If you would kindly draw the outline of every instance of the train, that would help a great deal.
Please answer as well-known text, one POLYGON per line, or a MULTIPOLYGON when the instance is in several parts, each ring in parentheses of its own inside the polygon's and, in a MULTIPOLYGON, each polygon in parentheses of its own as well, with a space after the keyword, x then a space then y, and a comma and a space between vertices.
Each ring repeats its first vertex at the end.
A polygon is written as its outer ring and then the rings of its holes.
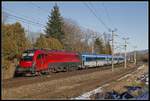
MULTIPOLYGON (((97 54, 83 53, 73 52, 62 50, 57 50, 39 49, 29 49, 24 51, 21 57, 18 65, 15 71, 15 75, 30 75, 34 76, 35 75, 48 74, 51 72, 57 72, 77 70, 85 69, 95 67, 99 67, 107 65, 110 65, 112 62, 112 56, 107 54, 97 54)), ((124 62, 124 57, 120 56, 114 56, 114 64, 120 63, 124 62)))

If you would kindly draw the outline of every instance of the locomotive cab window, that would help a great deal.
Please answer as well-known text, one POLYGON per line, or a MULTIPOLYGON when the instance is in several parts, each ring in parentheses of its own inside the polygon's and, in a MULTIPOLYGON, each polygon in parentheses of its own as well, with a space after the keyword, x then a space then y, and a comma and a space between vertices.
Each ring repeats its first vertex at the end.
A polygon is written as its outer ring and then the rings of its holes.
POLYGON ((39 54, 37 57, 37 59, 39 59, 43 58, 43 55, 45 54, 39 54))
POLYGON ((24 61, 32 61, 34 54, 34 52, 26 51, 22 54, 22 56, 21 60, 24 61))

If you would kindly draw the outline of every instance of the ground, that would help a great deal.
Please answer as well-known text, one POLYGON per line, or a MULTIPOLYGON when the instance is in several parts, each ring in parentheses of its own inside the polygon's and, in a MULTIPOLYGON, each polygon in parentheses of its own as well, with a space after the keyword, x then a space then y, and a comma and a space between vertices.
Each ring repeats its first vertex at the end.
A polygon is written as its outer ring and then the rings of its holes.
MULTIPOLYGON (((2 82, 2 99, 68 99, 76 97, 81 95, 87 92, 103 85, 107 83, 112 82, 127 74, 137 70, 137 68, 135 65, 131 65, 129 66, 125 69, 124 70, 123 65, 118 65, 119 68, 115 68, 113 73, 111 70, 112 69, 101 70, 100 68, 88 69, 89 70, 74 71, 66 73, 66 72, 59 73, 45 76, 32 78, 18 78, 10 80, 6 80, 2 82)), ((111 68, 111 66, 108 67, 111 68)))

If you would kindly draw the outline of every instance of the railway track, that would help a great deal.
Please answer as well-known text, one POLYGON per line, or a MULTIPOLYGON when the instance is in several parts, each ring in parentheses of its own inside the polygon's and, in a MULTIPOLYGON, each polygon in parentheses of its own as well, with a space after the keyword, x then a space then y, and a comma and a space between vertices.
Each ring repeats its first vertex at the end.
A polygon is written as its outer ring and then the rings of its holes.
MULTIPOLYGON (((97 71, 101 71, 101 72, 105 70, 111 69, 111 66, 104 66, 102 67, 92 68, 80 70, 65 72, 54 73, 50 73, 49 75, 38 76, 34 77, 17 77, 15 78, 2 81, 2 87, 4 88, 8 88, 19 87, 19 86, 31 84, 40 82, 44 82, 48 80, 48 81, 51 80, 62 78, 69 77, 77 75, 79 75, 91 73, 97 71)), ((122 67, 123 64, 117 64, 116 63, 115 68, 119 68, 122 67)))

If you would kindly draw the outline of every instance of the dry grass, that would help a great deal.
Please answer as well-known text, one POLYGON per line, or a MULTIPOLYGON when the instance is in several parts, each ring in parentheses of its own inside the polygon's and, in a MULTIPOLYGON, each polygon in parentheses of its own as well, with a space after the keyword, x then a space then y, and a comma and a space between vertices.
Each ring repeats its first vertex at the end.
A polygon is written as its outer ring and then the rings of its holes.
POLYGON ((13 78, 16 67, 14 63, 10 62, 9 63, 7 66, 7 68, 2 68, 2 79, 5 80, 3 79, 8 79, 13 78))

